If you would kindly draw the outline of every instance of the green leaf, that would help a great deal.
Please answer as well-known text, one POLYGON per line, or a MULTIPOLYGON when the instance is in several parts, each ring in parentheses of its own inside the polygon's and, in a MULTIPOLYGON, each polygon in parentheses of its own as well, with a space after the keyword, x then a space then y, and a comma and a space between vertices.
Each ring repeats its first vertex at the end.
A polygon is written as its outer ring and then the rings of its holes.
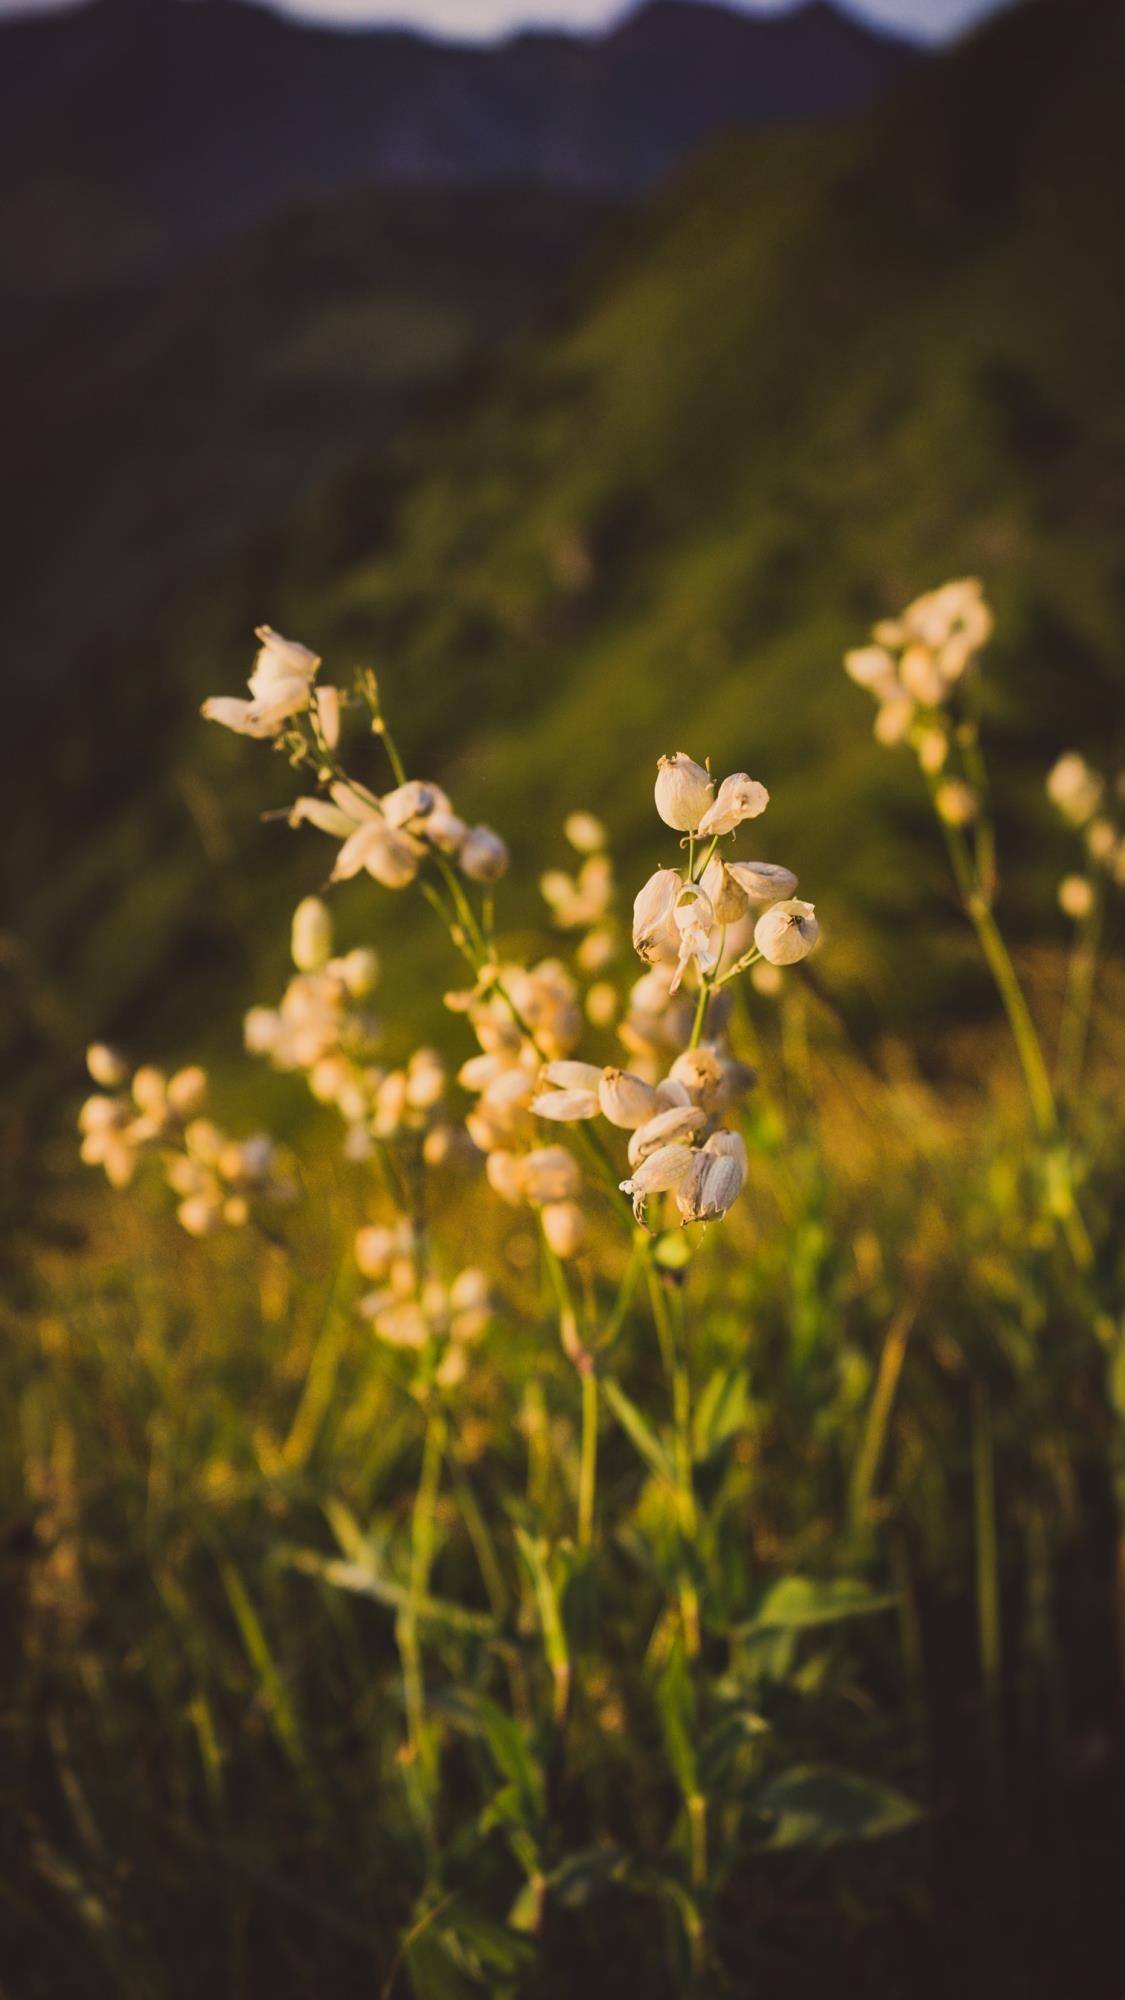
POLYGON ((747 1425, 750 1404, 747 1371, 739 1367, 728 1371, 718 1370, 704 1386, 697 1403, 694 1421, 694 1454, 698 1461, 705 1461, 747 1425))
POLYGON ((508 1780, 518 1795, 527 1816, 540 1816, 546 1807, 543 1775, 530 1750, 523 1731, 515 1720, 487 1696, 464 1689, 451 1689, 430 1700, 431 1711, 485 1742, 499 1775, 508 1780))
POLYGON ((638 1409, 616 1382, 606 1377, 602 1385, 603 1398, 643 1459, 657 1476, 672 1486, 675 1482, 674 1468, 668 1452, 658 1436, 638 1409))
POLYGON ((697 1765, 695 1747, 695 1697, 690 1671, 682 1644, 677 1641, 655 1682, 655 1697, 670 1764, 685 1802, 698 1792, 697 1765))
POLYGON ((371 1599, 395 1610, 405 1609, 409 1603, 419 1621, 443 1625, 451 1630, 494 1637, 497 1628, 491 1616, 424 1594, 412 1598, 407 1588, 381 1575, 370 1562, 345 1560, 326 1557, 313 1550, 287 1548, 282 1550, 280 1559, 303 1573, 316 1576, 334 1587, 371 1599))
POLYGON ((805 1630, 832 1624, 851 1618, 870 1615, 893 1608, 897 1601, 894 1593, 876 1591, 858 1579, 845 1577, 820 1579, 792 1576, 780 1580, 767 1588, 759 1599, 754 1616, 738 1626, 732 1636, 744 1636, 768 1629, 805 1630))
POLYGON ((878 1782, 829 1766, 800 1766, 783 1773, 754 1794, 754 1809, 773 1822, 756 1844, 771 1851, 806 1846, 825 1848, 848 1842, 866 1841, 896 1834, 917 1823, 921 1816, 919 1808, 901 1793, 878 1782))

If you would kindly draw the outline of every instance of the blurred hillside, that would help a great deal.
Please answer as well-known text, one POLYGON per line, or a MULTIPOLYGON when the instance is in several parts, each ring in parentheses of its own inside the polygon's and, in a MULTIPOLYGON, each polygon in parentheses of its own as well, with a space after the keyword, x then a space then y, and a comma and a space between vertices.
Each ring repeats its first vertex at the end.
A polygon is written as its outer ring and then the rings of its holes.
POLYGON ((78 672, 92 635, 116 629, 287 511, 312 483, 375 451, 431 383, 468 355, 492 348, 558 289, 612 206, 637 195, 699 142, 738 126, 857 110, 904 69, 911 52, 818 3, 766 24, 715 7, 656 0, 601 40, 527 34, 491 50, 434 43, 406 33, 318 31, 234 0, 97 0, 72 12, 0 25, 0 412, 10 484, 21 495, 0 545, 0 627, 9 653, 35 658, 37 678, 55 681, 78 672))
MULTIPOLYGON (((725 146, 658 203, 627 255, 576 299, 567 321, 446 403, 384 458, 338 482, 137 635, 107 641, 88 681, 8 756, 12 1027, 7 1054, 34 1075, 46 1048, 68 1051, 94 1027, 145 1048, 233 1033, 237 1008, 280 969, 280 924, 293 895, 323 879, 325 847, 254 818, 288 791, 269 753, 205 729, 195 715, 201 695, 235 689, 250 663, 252 626, 263 617, 313 644, 343 673, 360 658, 378 666, 410 760, 446 778, 468 810, 501 823, 525 863, 547 855, 561 811, 577 801, 603 810, 631 860, 648 859, 651 770, 658 753, 677 746, 747 764, 774 791, 762 851, 797 868, 829 934, 819 971, 859 1031, 971 1012, 980 993, 956 948, 939 857, 912 839, 923 810, 906 764, 871 747, 869 707, 839 672, 839 654, 876 617, 947 573, 984 576, 1000 621, 985 680, 1004 811, 1029 804, 1034 834, 1005 885, 1006 909, 1033 936, 1065 852, 1038 815, 1042 769, 1072 739, 1113 762, 1125 645, 1118 525, 1125 480, 1125 411, 1119 379, 1125 304, 1118 212, 1125 162, 1117 99, 1125 26, 1114 0, 1032 0, 957 53, 914 74, 888 108, 860 127, 767 134, 725 146)), ((436 995, 402 994, 423 1018, 436 995)), ((363 889, 341 907, 371 915, 363 889)))

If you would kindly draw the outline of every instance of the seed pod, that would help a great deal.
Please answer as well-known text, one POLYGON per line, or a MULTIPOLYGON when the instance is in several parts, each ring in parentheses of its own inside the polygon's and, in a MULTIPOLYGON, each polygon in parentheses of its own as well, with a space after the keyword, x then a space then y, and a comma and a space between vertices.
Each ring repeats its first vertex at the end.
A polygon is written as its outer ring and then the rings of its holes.
POLYGON ((301 901, 294 912, 291 927, 291 954, 295 965, 301 972, 314 973, 323 970, 332 955, 333 935, 332 918, 321 898, 310 896, 301 901))
POLYGON ((380 799, 380 809, 387 823, 396 828, 411 826, 412 831, 425 832, 424 823, 438 806, 439 800, 437 787, 419 780, 412 780, 404 783, 380 799))
POLYGON ((653 1116, 657 1108, 655 1089, 639 1077, 618 1068, 609 1067, 602 1071, 599 1082, 599 1102, 602 1113, 610 1123, 621 1129, 629 1130, 634 1129, 653 1116))
POLYGON ((791 870, 780 865, 762 861, 748 862, 727 861, 724 865, 726 872, 742 891, 749 902, 761 904, 792 896, 798 885, 798 878, 791 870))
POLYGON ((759 816, 769 804, 769 795, 764 785, 743 773, 734 773, 723 780, 712 804, 707 808, 699 822, 698 831, 701 837, 707 838, 730 833, 747 820, 759 816))
POLYGON ((714 784, 707 771, 682 751, 660 759, 655 787, 655 803, 660 818, 673 829, 686 832, 696 829, 712 802, 714 784))
POLYGON ((740 1162, 726 1153, 714 1153, 704 1150, 694 1156, 692 1169, 676 1190, 677 1205, 685 1222, 707 1222, 719 1219, 727 1212, 742 1190, 745 1174, 740 1162))
POLYGON ((701 887, 711 903, 716 923, 725 927, 738 922, 747 912, 747 899, 734 877, 730 875, 723 861, 717 854, 711 857, 699 879, 701 887))
POLYGON ((506 874, 510 861, 509 850, 499 834, 486 826, 481 825, 471 829, 464 839, 458 851, 457 860, 464 874, 472 880, 486 884, 493 884, 506 874))
POLYGON ((812 904, 792 899, 774 904, 759 919, 754 933, 755 944, 763 957, 773 965, 788 965, 803 959, 813 948, 820 934, 812 904))
POLYGON ((551 1249, 558 1258, 566 1260, 582 1254, 587 1242, 587 1229, 583 1212, 572 1199, 548 1204, 541 1212, 544 1234, 551 1249))
POLYGON ((725 1129, 720 1129, 712 1134, 705 1143, 703 1149, 704 1153, 731 1158, 739 1165, 744 1180, 748 1169, 748 1158, 745 1142, 741 1134, 725 1129))
POLYGON ((634 1168, 663 1146, 679 1141, 687 1141, 706 1124, 706 1113, 699 1107, 687 1102, 661 1111, 633 1131, 629 1140, 628 1155, 630 1163, 634 1168))
POLYGON ((572 1200, 580 1193, 582 1182, 581 1172, 573 1155, 560 1145, 537 1149, 523 1159, 523 1183, 526 1199, 536 1206, 572 1200))
POLYGON ((639 956, 647 963, 651 963, 663 953, 675 953, 678 947, 678 935, 673 916, 677 898, 683 887, 682 877, 676 870, 664 869, 656 872, 644 885, 635 898, 633 921, 633 945, 639 956))

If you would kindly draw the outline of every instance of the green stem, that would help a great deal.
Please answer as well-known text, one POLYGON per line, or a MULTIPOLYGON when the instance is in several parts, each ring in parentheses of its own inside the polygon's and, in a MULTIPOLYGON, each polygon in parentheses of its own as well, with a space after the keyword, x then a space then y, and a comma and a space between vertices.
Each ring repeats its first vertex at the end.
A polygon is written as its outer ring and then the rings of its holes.
POLYGON ((999 1714, 1002 1640, 996 1508, 993 1428, 988 1387, 982 1380, 974 1385, 972 1431, 977 1587, 978 1647, 991 1753, 995 1760, 999 1752, 999 1714))
POLYGON ((598 1437, 598 1383, 596 1373, 592 1365, 582 1374, 582 1432, 579 1482, 578 1537, 579 1548, 588 1549, 593 1545, 596 1501, 598 1437))
POLYGON ((704 1034, 708 1005, 712 990, 712 981, 709 975, 702 975, 699 992, 688 1049, 693 1051, 699 1047, 704 1034))
POLYGON ((698 1529, 698 1516, 694 1491, 691 1425, 691 1393, 684 1338, 682 1301, 675 1316, 679 1324, 674 1327, 660 1275, 650 1263, 648 1273, 650 1296, 660 1344, 671 1379, 677 1509, 682 1548, 678 1593, 685 1648, 690 1660, 698 1657, 701 1646, 701 1619, 698 1593, 687 1566, 687 1552, 694 1547, 698 1529))
POLYGON ((447 1422, 441 1407, 435 1403, 430 1408, 425 1432, 421 1473, 412 1516, 411 1555, 407 1601, 398 1621, 398 1641, 403 1670, 405 1700, 411 1754, 421 1776, 423 1808, 428 1835, 432 1833, 432 1811, 438 1778, 437 1745, 426 1715, 424 1675, 419 1632, 419 1607, 427 1594, 436 1536, 436 1506, 447 1434, 447 1422))
POLYGON ((1059 1099, 1065 1104, 1073 1098, 1081 1081, 1093 1001, 1104 900, 1100 882, 1094 893, 1091 909, 1078 928, 1071 953, 1057 1061, 1057 1089, 1059 1099))

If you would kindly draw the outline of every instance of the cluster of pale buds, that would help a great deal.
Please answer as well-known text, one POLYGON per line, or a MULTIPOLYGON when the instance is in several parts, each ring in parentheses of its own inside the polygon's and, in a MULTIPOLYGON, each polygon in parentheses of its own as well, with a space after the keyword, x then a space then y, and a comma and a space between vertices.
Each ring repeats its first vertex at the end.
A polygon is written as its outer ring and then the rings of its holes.
POLYGON ((202 704, 202 716, 238 733, 257 738, 275 738, 315 700, 325 741, 333 739, 338 732, 338 698, 334 689, 316 690, 313 686, 321 659, 301 644, 285 639, 265 625, 255 632, 261 643, 249 681, 250 700, 231 697, 211 697, 202 704))
POLYGON ((481 1340, 495 1314, 486 1274, 476 1267, 466 1267, 448 1284, 422 1271, 416 1234, 408 1222, 401 1219, 392 1224, 369 1224, 360 1229, 355 1240, 355 1259, 362 1276, 378 1287, 362 1297, 359 1310, 386 1344, 418 1352, 435 1343, 441 1350, 435 1373, 440 1386, 452 1388, 464 1378, 469 1351, 481 1340))
MULTIPOLYGON (((1096 901, 1093 874, 1103 873, 1118 887, 1125 887, 1125 839, 1113 809, 1113 801, 1107 780, 1075 750, 1062 754, 1045 781, 1048 797, 1068 826, 1083 836, 1090 872, 1067 874, 1059 885, 1059 904, 1066 915, 1079 922, 1090 914, 1096 901)), ((1118 802, 1125 802, 1125 774, 1121 775, 1115 788, 1118 802)))
POLYGON ((897 619, 879 621, 873 629, 870 644, 847 652, 844 665, 849 676, 872 695, 878 706, 874 728, 877 740, 887 746, 902 742, 918 725, 920 757, 933 774, 943 767, 947 746, 946 732, 933 718, 948 702, 973 660, 990 638, 994 620, 977 578, 952 581, 915 599, 897 619))
POLYGON ((454 862, 469 880, 487 885, 495 884, 508 870, 510 855, 501 836, 485 825, 470 826, 455 813, 448 795, 435 783, 413 779, 380 796, 355 782, 341 780, 329 784, 327 796, 298 797, 288 816, 291 827, 307 823, 342 841, 329 879, 336 883, 366 872, 383 886, 397 891, 414 882, 427 856, 436 852, 454 862))
POLYGON ((592 976, 605 970, 617 953, 617 940, 613 918, 615 887, 612 863, 606 849, 606 831, 601 821, 588 811, 570 813, 563 827, 566 838, 582 859, 575 875, 561 869, 550 869, 540 877, 540 889, 558 928, 585 932, 576 947, 575 959, 580 971, 592 976))
POLYGON ((577 1123, 601 1117, 618 1130, 629 1132, 628 1153, 631 1175, 619 1185, 633 1200, 637 1220, 643 1220, 648 1197, 674 1191, 684 1221, 710 1221, 725 1213, 741 1191, 746 1175, 746 1153, 740 1136, 719 1129, 719 1119, 753 1082, 752 1074, 714 1043, 681 1052, 665 1078, 656 1084, 628 1071, 570 1060, 546 1064, 530 1106, 533 1115, 554 1123, 577 1123))
POLYGON ((190 1235, 205 1236, 224 1226, 241 1227, 250 1220, 252 1198, 275 1202, 292 1200, 297 1192, 293 1180, 279 1170, 275 1145, 265 1134, 238 1142, 199 1114, 206 1099, 207 1079, 204 1070, 193 1065, 168 1076, 152 1066, 142 1066, 131 1075, 123 1059, 102 1043, 87 1050, 87 1067, 99 1090, 82 1104, 78 1121, 82 1135, 81 1156, 86 1164, 101 1166, 112 1186, 121 1189, 131 1183, 142 1155, 155 1154, 163 1160, 166 1182, 179 1199, 177 1218, 190 1235))

